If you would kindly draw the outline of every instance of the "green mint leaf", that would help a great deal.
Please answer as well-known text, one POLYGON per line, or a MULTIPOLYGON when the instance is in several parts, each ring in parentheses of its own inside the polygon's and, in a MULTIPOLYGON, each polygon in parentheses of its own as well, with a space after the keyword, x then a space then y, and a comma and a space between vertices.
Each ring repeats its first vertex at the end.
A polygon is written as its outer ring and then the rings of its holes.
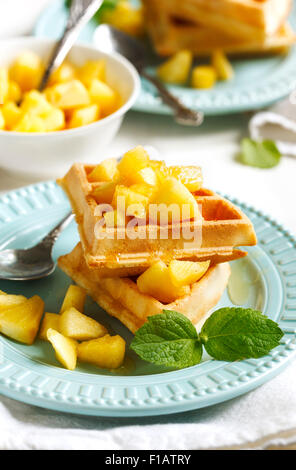
POLYGON ((281 158, 281 154, 278 149, 275 143, 270 140, 266 140, 262 142, 257 142, 248 138, 242 139, 241 148, 240 160, 243 164, 251 166, 265 169, 274 167, 279 164, 281 158))
POLYGON ((276 323, 265 316, 261 312, 250 309, 236 308, 222 308, 213 313, 203 326, 199 337, 209 355, 215 359, 229 362, 251 358, 258 358, 266 355, 274 348, 278 346, 279 342, 283 335, 282 331, 276 323))
POLYGON ((144 360, 155 364, 179 369, 184 368, 198 364, 201 360, 202 354, 202 346, 198 339, 198 335, 195 328, 190 321, 183 315, 177 312, 164 310, 162 314, 148 317, 148 321, 137 331, 130 347, 144 360))

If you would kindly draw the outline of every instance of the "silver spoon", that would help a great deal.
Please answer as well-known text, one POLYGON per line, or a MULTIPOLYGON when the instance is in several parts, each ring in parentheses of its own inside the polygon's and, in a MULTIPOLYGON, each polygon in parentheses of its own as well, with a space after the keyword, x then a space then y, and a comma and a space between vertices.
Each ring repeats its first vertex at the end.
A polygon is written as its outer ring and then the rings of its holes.
POLYGON ((180 124, 194 126, 198 126, 202 124, 204 119, 203 113, 192 110, 185 106, 177 97, 173 95, 161 81, 156 77, 148 73, 145 68, 149 63, 149 52, 145 46, 139 41, 109 25, 104 24, 97 27, 94 36, 95 45, 104 52, 111 53, 115 51, 126 57, 136 68, 140 74, 154 85, 158 91, 160 96, 164 103, 170 107, 173 111, 175 120, 180 124))
POLYGON ((55 264, 52 258, 52 249, 56 240, 60 234, 69 224, 75 216, 70 212, 59 224, 50 231, 48 235, 43 238, 36 246, 28 249, 8 249, 0 252, 0 279, 20 281, 40 279, 49 275, 55 270, 55 264))
POLYGON ((79 35, 79 34, 83 28, 101 6, 104 0, 72 0, 66 25, 64 32, 61 38, 57 43, 53 51, 43 76, 39 88, 40 92, 44 89, 52 72, 58 68, 63 62, 66 56, 79 35))

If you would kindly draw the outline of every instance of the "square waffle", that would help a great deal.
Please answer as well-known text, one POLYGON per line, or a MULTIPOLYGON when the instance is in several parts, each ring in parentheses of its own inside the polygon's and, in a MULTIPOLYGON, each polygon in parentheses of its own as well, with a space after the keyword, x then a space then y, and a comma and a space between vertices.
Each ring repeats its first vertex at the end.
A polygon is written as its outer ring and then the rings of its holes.
POLYGON ((164 309, 177 311, 183 314, 194 324, 200 321, 208 312, 212 308, 216 305, 223 293, 227 285, 230 274, 230 267, 228 263, 224 263, 210 267, 205 275, 197 282, 191 286, 190 294, 169 304, 164 304, 150 296, 142 294, 138 289, 136 282, 131 278, 103 278, 100 268, 92 271, 87 265, 83 253, 82 247, 79 243, 70 254, 60 257, 58 261, 59 266, 75 283, 84 288, 87 292, 106 312, 120 320, 133 334, 146 322, 149 315, 161 314, 164 309))
MULTIPOLYGON (((292 4, 292 0, 186 0, 181 1, 177 0, 143 0, 146 10, 148 19, 158 12, 164 17, 175 23, 186 23, 197 26, 205 26, 210 29, 222 32, 233 37, 249 39, 254 38, 261 39, 267 36, 274 35, 285 22, 290 12, 292 4)), ((153 25, 156 29, 158 26, 154 21, 153 25)))
POLYGON ((198 243, 189 243, 181 230, 178 239, 174 238, 174 227, 169 225, 166 239, 160 239, 161 229, 158 225, 138 226, 139 238, 132 239, 128 236, 127 227, 117 228, 102 228, 99 239, 96 234, 96 225, 101 217, 95 215, 97 203, 92 195, 94 189, 103 183, 90 183, 87 176, 96 166, 76 163, 69 171, 59 183, 67 194, 77 221, 80 237, 86 261, 89 266, 94 268, 98 267, 117 268, 142 267, 151 265, 153 261, 161 259, 167 263, 172 259, 186 259, 196 261, 207 259, 225 261, 243 256, 243 252, 233 251, 234 247, 256 245, 256 237, 253 226, 250 221, 241 210, 227 200, 207 189, 202 189, 194 194, 202 215, 201 219, 182 223, 182 229, 186 228, 192 232, 195 228, 200 229, 200 239, 198 243), (148 238, 152 230, 156 238, 148 238))
POLYGON ((216 49, 222 49, 229 54, 256 54, 282 52, 295 43, 295 35, 290 26, 284 21, 290 9, 290 2, 278 0, 257 1, 253 0, 218 0, 210 2, 206 0, 185 0, 181 3, 174 0, 165 0, 161 2, 154 0, 144 0, 147 30, 159 55, 165 56, 173 54, 182 49, 189 49, 196 55, 208 55, 216 49), (199 13, 201 8, 207 12, 199 13), (276 13, 279 9, 284 9, 280 13, 276 13), (211 16, 212 21, 208 21, 211 16))

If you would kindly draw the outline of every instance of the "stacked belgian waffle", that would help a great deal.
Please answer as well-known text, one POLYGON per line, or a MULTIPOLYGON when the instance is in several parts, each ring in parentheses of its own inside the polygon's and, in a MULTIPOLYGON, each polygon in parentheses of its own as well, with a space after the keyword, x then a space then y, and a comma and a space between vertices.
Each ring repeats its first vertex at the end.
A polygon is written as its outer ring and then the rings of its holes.
POLYGON ((134 333, 143 324, 148 316, 160 313, 165 309, 174 310, 184 314, 194 323, 198 322, 219 300, 227 284, 230 274, 229 262, 247 255, 236 247, 256 244, 256 236, 250 220, 232 203, 204 187, 200 167, 167 167, 163 162, 152 160, 141 146, 126 153, 119 163, 114 159, 107 160, 98 165, 74 164, 67 174, 59 182, 67 194, 76 217, 80 238, 80 242, 71 253, 60 258, 59 265, 77 284, 86 289, 89 295, 106 311, 120 320, 134 333), (191 281, 182 291, 181 285, 170 283, 170 292, 165 293, 166 285, 166 269, 173 264, 176 270, 181 270, 184 279, 184 270, 198 272, 200 276, 190 277, 191 281), (189 209, 175 217, 169 204, 189 209), (151 217, 150 209, 155 204, 158 212, 151 217), (125 213, 120 209, 119 200, 124 202, 125 213), (165 210, 166 218, 162 218, 165 210))
POLYGON ((276 52, 284 51, 295 42, 295 35, 287 21, 292 5, 292 0, 160 0, 143 0, 147 29, 151 37, 157 52, 161 55, 170 55, 182 49, 189 49, 197 55, 206 55, 219 48, 230 54, 246 54, 276 52))

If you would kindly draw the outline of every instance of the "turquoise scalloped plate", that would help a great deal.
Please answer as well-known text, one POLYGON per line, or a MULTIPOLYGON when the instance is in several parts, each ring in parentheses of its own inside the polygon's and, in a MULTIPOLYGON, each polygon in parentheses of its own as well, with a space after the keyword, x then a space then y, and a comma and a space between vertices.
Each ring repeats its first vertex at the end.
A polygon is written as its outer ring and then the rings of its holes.
MULTIPOLYGON (((258 57, 232 61, 235 72, 235 78, 228 82, 219 82, 212 90, 194 90, 189 87, 170 86, 171 90, 188 106, 194 109, 203 111, 206 115, 215 115, 248 111, 266 107, 287 96, 295 89, 296 71, 296 50, 294 46, 287 55, 278 55, 267 57, 258 57)), ((64 0, 55 0, 41 15, 34 29, 34 34, 41 37, 58 38, 62 33, 67 15, 67 11, 64 0)), ((142 78, 142 90, 133 108, 138 111, 161 114, 171 114, 170 110, 163 104, 153 86, 142 78)), ((80 41, 92 43, 93 39, 93 34, 97 25, 96 21, 91 21, 83 31, 80 37, 80 41)), ((296 5, 290 19, 291 24, 296 30, 296 5)))
MULTIPOLYGON (((262 384, 280 372, 296 354, 296 241, 285 229, 257 210, 231 199, 243 209, 253 222, 258 236, 258 246, 248 249, 250 255, 245 259, 235 262, 232 266, 236 279, 242 279, 243 287, 249 286, 244 294, 244 306, 259 309, 279 324, 285 334, 280 345, 267 356, 260 359, 233 363, 219 362, 204 355, 202 363, 194 367, 176 371, 154 366, 139 360, 128 348, 126 364, 116 372, 99 369, 93 366, 79 365, 74 372, 63 369, 56 360, 50 344, 39 339, 31 346, 22 345, 3 336, 0 337, 0 393, 14 399, 41 407, 66 412, 89 415, 125 417, 167 414, 201 408, 231 399, 247 392, 262 384)), ((53 182, 46 182, 13 191, 0 198, 0 249, 11 248, 26 248, 38 242, 69 210, 69 204, 62 190, 53 182)), ((0 281, 0 289, 7 292, 29 296, 39 294, 45 301, 46 311, 58 313, 70 279, 58 269, 46 279, 30 282, 0 281)), ((122 324, 108 315, 89 299, 86 306, 86 313, 106 325, 110 332, 122 335, 129 345, 132 336, 122 324)), ((70 251, 78 241, 78 234, 74 221, 62 234, 56 243, 54 250, 55 258, 70 251)), ((226 290, 218 307, 233 305, 226 290)), ((242 296, 240 286, 238 292, 232 291, 232 297, 242 296)))

